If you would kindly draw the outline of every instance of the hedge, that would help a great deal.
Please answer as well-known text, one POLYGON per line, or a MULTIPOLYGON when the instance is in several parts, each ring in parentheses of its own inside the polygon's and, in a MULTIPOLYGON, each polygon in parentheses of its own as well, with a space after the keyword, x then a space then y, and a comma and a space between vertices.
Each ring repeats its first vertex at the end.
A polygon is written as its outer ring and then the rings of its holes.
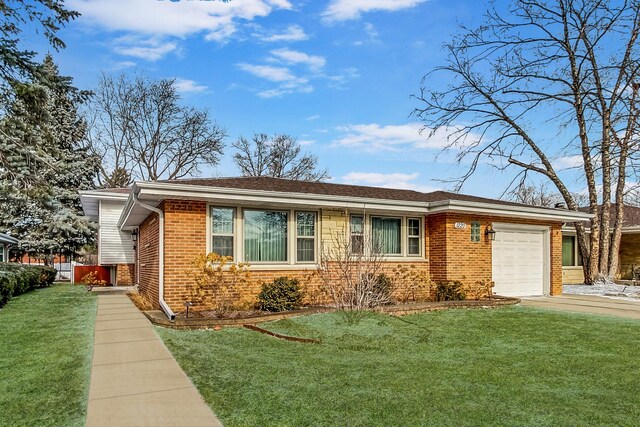
POLYGON ((54 282, 57 272, 54 268, 42 266, 36 266, 8 263, 0 263, 0 307, 4 306, 11 298, 34 289, 48 287, 54 282))

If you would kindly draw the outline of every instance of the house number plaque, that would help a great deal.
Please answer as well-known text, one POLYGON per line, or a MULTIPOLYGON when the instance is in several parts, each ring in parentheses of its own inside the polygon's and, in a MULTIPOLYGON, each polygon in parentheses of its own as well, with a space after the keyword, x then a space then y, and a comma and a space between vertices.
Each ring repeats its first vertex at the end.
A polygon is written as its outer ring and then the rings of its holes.
POLYGON ((467 228, 467 224, 463 222, 457 222, 454 224, 454 228, 459 229, 465 229, 467 228))

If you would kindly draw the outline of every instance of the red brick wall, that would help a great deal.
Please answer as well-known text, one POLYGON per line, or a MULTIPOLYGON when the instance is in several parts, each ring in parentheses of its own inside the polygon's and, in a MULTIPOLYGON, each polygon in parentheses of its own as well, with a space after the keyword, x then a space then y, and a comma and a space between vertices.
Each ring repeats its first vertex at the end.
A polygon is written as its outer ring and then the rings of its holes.
POLYGON ((139 274, 139 292, 149 299, 153 303, 155 308, 159 308, 159 286, 158 282, 159 260, 159 223, 157 214, 151 213, 143 222, 139 228, 139 233, 137 249, 138 254, 139 274))
POLYGON ((135 271, 135 264, 120 264, 116 266, 116 286, 129 286, 134 285, 136 280, 135 271))
POLYGON ((430 252, 431 272, 432 280, 436 282, 441 281, 459 280, 469 286, 473 286, 478 280, 492 281, 492 243, 484 235, 487 225, 495 223, 506 223, 551 226, 550 241, 551 246, 550 285, 550 295, 557 295, 562 293, 562 261, 561 252, 562 240, 561 231, 562 223, 558 222, 554 223, 532 220, 483 215, 477 215, 457 213, 443 213, 427 217, 430 252), (481 225, 481 242, 471 242, 471 221, 478 221, 481 225), (455 222, 463 222, 467 224, 467 228, 461 229, 455 229, 455 222))
MULTIPOLYGON (((483 215, 474 215, 458 213, 445 213, 428 216, 425 221, 425 251, 428 261, 405 261, 405 265, 413 265, 429 274, 432 281, 460 280, 468 286, 474 286, 478 280, 492 281, 492 264, 491 241, 486 239, 484 232, 488 224, 498 222, 552 226, 551 239, 551 295, 560 294, 562 289, 561 244, 561 224, 483 215), (481 222, 481 242, 471 242, 471 221, 481 222), (466 222, 467 228, 458 230, 453 226, 457 222, 466 222)), ((165 300, 174 311, 183 311, 183 301, 189 300, 189 288, 194 281, 191 273, 193 260, 197 255, 205 253, 207 244, 206 225, 206 202, 195 201, 167 200, 161 207, 165 213, 165 253, 164 292, 165 300)), ((158 296, 158 222, 155 215, 151 214, 140 227, 138 247, 140 260, 140 291, 157 304, 158 296)), ((259 270, 250 268, 251 278, 249 283, 237 289, 238 305, 250 305, 254 302, 262 284, 283 276, 298 278, 312 301, 319 296, 319 278, 310 270, 259 270)), ((393 268, 402 263, 392 261, 384 268, 390 276, 393 268)), ((427 295, 418 295, 420 300, 427 295)))
POLYGON ((164 295, 166 303, 175 311, 182 311, 185 299, 189 292, 188 287, 194 282, 191 273, 193 260, 199 255, 206 252, 206 202, 169 200, 164 203, 165 223, 165 262, 164 295))

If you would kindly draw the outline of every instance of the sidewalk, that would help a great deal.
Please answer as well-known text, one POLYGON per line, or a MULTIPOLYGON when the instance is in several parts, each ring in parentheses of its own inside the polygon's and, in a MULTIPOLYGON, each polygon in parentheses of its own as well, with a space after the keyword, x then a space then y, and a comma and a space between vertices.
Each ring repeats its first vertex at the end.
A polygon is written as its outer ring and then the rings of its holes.
POLYGON ((194 386, 154 331, 150 322, 137 309, 125 294, 105 293, 98 296, 98 308, 95 327, 93 360, 88 407, 87 426, 218 426, 222 425, 203 400, 194 386))

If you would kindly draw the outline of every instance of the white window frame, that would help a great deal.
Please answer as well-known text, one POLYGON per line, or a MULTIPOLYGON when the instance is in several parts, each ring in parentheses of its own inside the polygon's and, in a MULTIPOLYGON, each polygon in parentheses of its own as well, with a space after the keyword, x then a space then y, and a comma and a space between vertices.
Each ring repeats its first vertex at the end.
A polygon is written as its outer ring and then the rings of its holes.
POLYGON ((369 216, 369 230, 372 237, 373 229, 373 218, 386 219, 400 220, 400 253, 382 253, 380 254, 386 257, 405 257, 409 249, 405 246, 408 246, 408 239, 406 243, 405 241, 407 232, 406 227, 406 217, 396 216, 389 216, 381 214, 373 214, 369 216))
POLYGON ((568 234, 564 233, 563 232, 562 237, 572 237, 574 240, 574 264, 572 265, 562 265, 562 268, 577 268, 581 269, 584 267, 578 263, 580 254, 579 247, 577 239, 577 234, 568 234))
POLYGON ((242 229, 241 238, 243 250, 242 253, 242 260, 252 265, 283 265, 292 264, 291 247, 291 228, 292 210, 276 209, 254 208, 242 208, 242 229), (256 212, 270 212, 285 213, 287 216, 287 234, 285 240, 285 244, 287 245, 285 253, 287 258, 283 261, 252 261, 246 260, 244 249, 245 235, 245 214, 247 211, 256 212))
POLYGON ((209 237, 208 248, 207 253, 213 251, 213 240, 215 236, 228 237, 232 237, 232 244, 233 246, 232 255, 234 262, 237 258, 237 251, 236 232, 237 214, 236 216, 237 209, 234 207, 215 205, 209 205, 208 210, 207 221, 208 229, 207 233, 209 237), (213 228, 212 220, 213 220, 212 210, 217 208, 218 209, 232 209, 232 233, 214 233, 213 228))
POLYGON ((211 202, 207 206, 206 231, 208 237, 206 241, 206 252, 210 253, 212 249, 213 237, 211 227, 212 227, 211 208, 233 208, 235 213, 234 220, 234 262, 239 263, 245 262, 249 264, 251 269, 256 271, 276 269, 285 270, 289 269, 294 270, 312 270, 318 268, 320 250, 320 212, 316 209, 282 209, 248 205, 235 205, 211 202), (262 262, 252 261, 246 261, 244 254, 244 211, 263 211, 286 212, 288 216, 287 227, 287 262, 282 262, 266 261, 262 262), (315 260, 312 262, 297 262, 296 245, 297 230, 296 225, 296 212, 309 212, 315 214, 314 238, 315 240, 315 260))
POLYGON ((419 260, 426 260, 425 253, 425 231, 424 227, 425 221, 424 217, 412 215, 390 215, 383 213, 377 213, 367 214, 356 212, 350 212, 348 219, 348 237, 350 240, 352 235, 351 224, 351 217, 356 216, 363 217, 363 230, 364 236, 372 232, 372 217, 381 218, 386 218, 401 219, 401 254, 382 254, 388 261, 419 260), (419 239, 419 243, 420 253, 411 255, 408 252, 408 219, 415 219, 419 220, 419 228, 420 232, 419 239))
POLYGON ((423 257, 424 247, 423 233, 424 235, 423 220, 418 217, 405 217, 406 225, 406 257, 423 257), (417 254, 409 254, 409 240, 413 238, 418 238, 418 246, 419 250, 417 254), (418 220, 418 234, 417 236, 409 234, 409 220, 418 220))
MULTIPOLYGON (((0 243, 0 258, 1 256, 0 262, 7 262, 7 260, 5 258, 5 245, 4 243, 0 243)), ((8 255, 8 250, 7 253, 8 255)))
POLYGON ((294 225, 293 225, 295 232, 295 236, 293 249, 295 262, 297 264, 317 264, 318 256, 317 244, 318 224, 318 213, 314 211, 296 210, 294 213, 294 225), (314 232, 313 236, 299 236, 298 234, 297 217, 298 213, 310 213, 314 215, 314 232), (313 240, 314 256, 312 261, 299 261, 297 247, 298 239, 302 239, 313 240))

